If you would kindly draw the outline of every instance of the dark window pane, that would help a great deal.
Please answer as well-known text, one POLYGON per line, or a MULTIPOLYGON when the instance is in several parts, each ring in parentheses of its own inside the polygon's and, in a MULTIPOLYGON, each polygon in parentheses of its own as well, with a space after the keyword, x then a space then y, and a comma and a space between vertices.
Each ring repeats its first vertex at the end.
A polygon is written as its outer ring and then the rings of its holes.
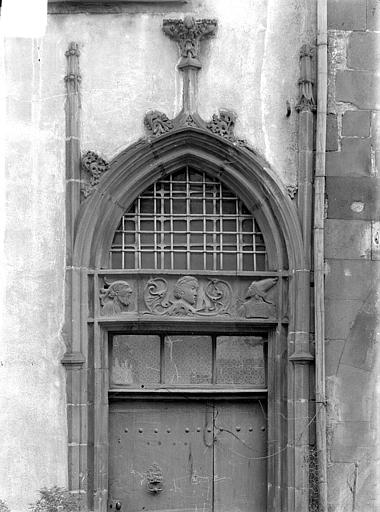
POLYGON ((141 262, 142 268, 150 268, 150 269, 154 268, 154 257, 153 252, 142 252, 141 257, 141 262))
POLYGON ((111 268, 123 268, 122 263, 122 256, 121 252, 112 252, 111 255, 111 268))
POLYGON ((190 255, 190 268, 194 270, 200 270, 204 268, 203 259, 203 253, 194 253, 190 255))

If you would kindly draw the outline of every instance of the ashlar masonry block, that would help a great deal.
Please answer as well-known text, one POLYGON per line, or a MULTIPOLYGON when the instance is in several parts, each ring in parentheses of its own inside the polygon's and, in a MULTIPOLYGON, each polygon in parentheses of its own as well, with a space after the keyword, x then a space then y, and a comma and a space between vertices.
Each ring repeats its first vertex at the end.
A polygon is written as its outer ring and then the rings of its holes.
POLYGON ((380 34, 372 32, 352 32, 349 39, 347 64, 348 68, 351 68, 359 70, 378 71, 380 64, 380 34))
POLYGON ((350 103, 360 109, 380 109, 380 96, 379 92, 380 88, 380 77, 369 71, 338 70, 336 76, 336 101, 350 103))
POLYGON ((342 30, 366 30, 366 0, 328 0, 328 6, 327 17, 329 29, 342 30))
POLYGON ((371 221, 355 220, 327 219, 325 232, 326 258, 341 259, 371 259, 371 221))
POLYGON ((346 137, 342 139, 341 147, 342 151, 328 152, 326 155, 326 172, 327 176, 349 176, 358 177, 369 176, 371 167, 370 148, 370 140, 368 139, 352 138, 346 137))
POLYGON ((370 112, 358 110, 359 111, 346 111, 343 116, 342 123, 342 134, 345 136, 368 137, 370 133, 370 112))

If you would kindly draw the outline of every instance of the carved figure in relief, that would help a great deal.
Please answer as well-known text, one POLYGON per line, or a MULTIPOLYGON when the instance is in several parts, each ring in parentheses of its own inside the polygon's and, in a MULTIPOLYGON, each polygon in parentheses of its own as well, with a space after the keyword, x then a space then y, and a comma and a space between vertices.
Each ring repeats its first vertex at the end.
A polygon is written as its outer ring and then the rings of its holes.
POLYGON ((170 315, 184 315, 193 314, 197 312, 194 306, 197 300, 198 294, 199 284, 198 280, 194 277, 190 276, 184 276, 178 279, 174 287, 173 294, 175 300, 169 308, 167 314, 170 315))
POLYGON ((244 303, 240 306, 239 311, 240 316, 247 318, 273 318, 276 314, 276 305, 268 297, 269 290, 277 283, 278 279, 277 277, 252 282, 248 289, 244 303))
POLYGON ((128 311, 130 304, 130 298, 133 291, 132 287, 130 286, 128 282, 119 280, 121 281, 116 281, 101 289, 99 293, 100 294, 101 310, 101 315, 106 316, 110 316, 128 311))
POLYGON ((144 294, 144 299, 148 309, 147 313, 159 315, 180 316, 188 316, 192 315, 205 316, 210 316, 230 313, 232 292, 229 284, 223 281, 216 279, 210 279, 206 285, 201 285, 195 276, 183 276, 178 279, 174 285, 172 293, 168 291, 168 284, 164 278, 153 278, 148 281, 145 287, 144 294))

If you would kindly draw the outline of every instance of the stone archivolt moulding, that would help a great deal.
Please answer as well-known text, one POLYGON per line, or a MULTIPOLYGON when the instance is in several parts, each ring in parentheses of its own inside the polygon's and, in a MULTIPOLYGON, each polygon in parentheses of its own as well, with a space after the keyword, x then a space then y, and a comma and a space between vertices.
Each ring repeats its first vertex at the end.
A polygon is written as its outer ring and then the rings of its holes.
POLYGON ((273 277, 251 281, 246 280, 239 282, 212 277, 201 278, 189 275, 185 275, 175 278, 175 276, 158 276, 140 280, 137 276, 131 276, 128 281, 119 279, 114 281, 104 278, 104 287, 100 288, 99 295, 101 309, 100 316, 111 317, 126 313, 136 315, 141 318, 151 315, 162 317, 192 317, 196 318, 221 316, 230 319, 257 319, 276 320, 277 313, 276 296, 277 292, 274 288, 279 277, 273 277))

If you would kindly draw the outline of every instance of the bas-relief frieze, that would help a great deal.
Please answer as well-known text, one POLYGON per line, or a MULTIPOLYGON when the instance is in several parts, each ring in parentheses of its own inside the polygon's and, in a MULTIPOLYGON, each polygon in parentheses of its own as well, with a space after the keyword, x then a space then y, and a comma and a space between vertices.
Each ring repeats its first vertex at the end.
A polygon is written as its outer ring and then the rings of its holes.
POLYGON ((200 283, 197 278, 190 276, 182 276, 176 282, 171 292, 167 282, 164 278, 153 278, 147 282, 144 292, 144 300, 148 310, 146 313, 150 313, 158 315, 179 316, 188 316, 197 315, 202 316, 227 315, 231 315, 231 307, 232 291, 230 286, 227 282, 217 279, 209 279, 207 283, 200 283))
POLYGON ((101 308, 101 315, 108 316, 112 316, 129 311, 131 303, 131 296, 133 292, 133 289, 128 282, 121 280, 115 281, 111 283, 107 283, 105 279, 106 286, 100 289, 99 293, 101 308))
POLYGON ((269 291, 274 287, 278 280, 278 278, 270 278, 257 281, 253 281, 248 288, 244 301, 238 309, 240 316, 246 318, 262 318, 266 319, 276 316, 276 305, 268 296, 269 291))
POLYGON ((229 319, 264 319, 275 320, 277 313, 277 307, 274 299, 275 293, 274 287, 278 281, 277 277, 238 283, 230 283, 226 280, 212 277, 198 277, 185 275, 175 279, 167 276, 159 276, 131 284, 123 280, 117 280, 110 282, 106 278, 104 287, 100 289, 99 294, 101 308, 100 315, 110 317, 126 313, 142 315, 146 318, 150 316, 169 317, 190 317, 194 318, 215 317, 223 317, 229 319), (136 296, 136 301, 132 301, 132 296, 136 296))

